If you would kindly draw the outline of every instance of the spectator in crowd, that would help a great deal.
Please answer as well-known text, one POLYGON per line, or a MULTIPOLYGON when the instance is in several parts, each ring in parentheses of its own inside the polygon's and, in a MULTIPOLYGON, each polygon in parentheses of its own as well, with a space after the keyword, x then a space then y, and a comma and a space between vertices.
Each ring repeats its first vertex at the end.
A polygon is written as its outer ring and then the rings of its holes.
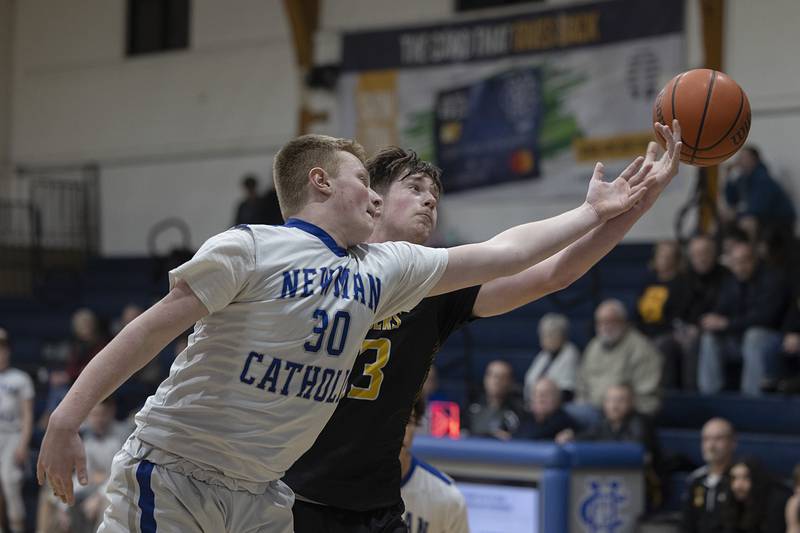
POLYGON ((703 333, 701 337, 699 355, 698 383, 701 393, 710 394, 719 392, 725 383, 725 359, 742 359, 741 390, 746 395, 760 395, 768 380, 776 378, 781 337, 779 331, 783 314, 786 308, 788 286, 779 274, 759 265, 752 244, 740 242, 731 247, 730 266, 733 276, 725 280, 721 286, 719 298, 713 312, 703 315, 700 322, 703 333))
POLYGON ((667 304, 674 321, 673 335, 680 348, 680 359, 674 360, 666 359, 665 366, 674 364, 680 368, 681 387, 688 390, 697 390, 697 354, 699 349, 700 329, 700 321, 702 316, 713 311, 718 299, 723 280, 731 273, 719 263, 716 242, 709 235, 699 234, 691 238, 688 244, 688 269, 676 279, 667 304))
POLYGON ((273 185, 273 188, 269 189, 264 195, 262 200, 264 208, 264 217, 261 223, 271 225, 281 225, 284 223, 284 219, 281 213, 276 190, 273 185))
POLYGON ((529 412, 523 413, 519 428, 513 437, 521 439, 544 440, 552 440, 561 432, 567 429, 573 429, 577 426, 574 421, 564 410, 562 406, 562 392, 556 382, 552 378, 542 377, 530 387, 534 390, 529 393, 528 406, 529 412))
POLYGON ((730 470, 730 494, 723 504, 722 517, 726 533, 782 533, 786 532, 785 510, 791 491, 781 483, 771 477, 756 460, 752 459, 736 460, 730 470))
MULTIPOLYGON (((467 510, 465 499, 451 478, 413 455, 411 449, 416 430, 416 424, 426 410, 425 401, 421 396, 416 401, 407 425, 399 458, 401 467, 401 494, 405 507, 404 519, 408 527, 409 533, 469 533, 467 510)), ((358 531, 366 529, 358 527, 358 531)))
POLYGON ((241 184, 245 196, 238 205, 235 214, 234 221, 234 225, 245 224, 259 224, 263 222, 264 216, 264 203, 259 195, 258 188, 258 178, 253 174, 248 174, 243 177, 241 184))
POLYGON ((603 418, 585 430, 576 435, 573 429, 566 429, 557 434, 556 441, 562 444, 573 440, 591 441, 634 442, 641 444, 645 451, 645 476, 648 500, 651 510, 660 507, 663 502, 662 484, 659 473, 661 466, 661 454, 653 425, 648 417, 642 415, 634 409, 634 390, 627 383, 610 386, 606 392, 603 403, 603 418))
POLYGON ((88 363, 106 344, 107 340, 97 316, 93 311, 87 308, 80 308, 72 314, 72 322, 73 340, 67 366, 67 373, 73 382, 88 363))
POLYGON ((677 382, 676 364, 674 362, 682 358, 682 350, 673 334, 674 317, 668 304, 678 276, 681 271, 681 252, 677 241, 662 241, 655 245, 650 266, 651 273, 642 290, 637 302, 639 331, 648 336, 664 357, 664 368, 662 374, 663 385, 674 388, 677 382))
POLYGON ((579 369, 575 402, 565 406, 566 410, 584 428, 599 420, 604 397, 610 386, 620 383, 630 383, 634 392, 634 404, 638 412, 648 415, 654 414, 660 406, 660 388, 662 365, 662 355, 646 337, 629 324, 625 307, 619 300, 611 299, 601 303, 595 312, 595 323, 596 335, 587 346, 579 369))
POLYGON ((683 506, 682 533, 700 533, 723 532, 723 517, 724 503, 728 497, 729 485, 729 471, 733 462, 733 457, 736 447, 736 439, 733 426, 727 420, 720 418, 712 418, 702 427, 702 441, 701 446, 703 459, 706 464, 693 472, 689 478, 683 506))
POLYGON ((793 228, 796 216, 795 210, 791 200, 779 183, 772 178, 757 149, 752 146, 747 146, 739 152, 727 175, 724 190, 724 198, 720 206, 720 213, 725 221, 730 222, 735 220, 753 237, 761 234, 767 227, 776 228, 793 228))
POLYGON ((11 353, 9 337, 6 329, 0 328, 0 486, 2 490, 2 502, 7 514, 9 526, 12 533, 22 533, 25 529, 25 509, 22 496, 23 468, 28 458, 29 445, 33 427, 33 405, 34 389, 32 380, 28 374, 10 366, 11 353))
POLYGON ((800 533, 800 464, 795 466, 793 473, 793 480, 794 492, 787 502, 785 510, 785 517, 787 528, 787 533, 800 533))
POLYGON ((123 309, 119 317, 113 322, 112 331, 112 336, 114 336, 137 317, 145 311, 139 305, 132 303, 128 303, 123 309))
MULTIPOLYGON (((788 310, 783 323, 783 328, 782 351, 796 366, 800 355, 800 280, 796 280, 792 296, 790 300, 788 310)), ((800 393, 800 375, 796 374, 781 380, 778 385, 778 391, 786 393, 800 393)))
POLYGON ((505 360, 493 360, 486 367, 483 383, 484 387, 484 394, 480 401, 469 406, 467 417, 467 427, 471 435, 478 436, 490 436, 503 440, 508 440, 517 431, 520 421, 520 416, 523 410, 521 401, 515 393, 515 386, 512 366, 505 360))
POLYGON ((115 420, 117 406, 113 396, 106 399, 92 409, 88 415, 85 433, 83 435, 87 463, 88 485, 82 487, 76 483, 76 501, 74 506, 69 508, 69 520, 72 531, 95 531, 99 526, 104 510, 108 503, 102 489, 109 478, 114 455, 119 451, 128 435, 134 428, 115 420))
POLYGON ((571 400, 574 395, 577 371, 580 359, 580 353, 578 349, 569 339, 569 321, 564 315, 553 313, 547 313, 540 320, 538 326, 538 333, 541 350, 533 360, 525 375, 524 384, 524 390, 526 401, 530 400, 528 393, 534 391, 534 386, 541 378, 546 377, 552 380, 562 392, 565 401, 571 400))
POLYGON ((593 441, 624 441, 637 442, 643 445, 649 456, 648 461, 652 463, 652 458, 658 455, 658 446, 653 426, 650 420, 636 411, 634 404, 634 392, 632 387, 626 384, 617 384, 608 388, 603 401, 603 415, 602 419, 585 430, 581 431, 576 434, 573 430, 567 429, 559 433, 557 440, 561 444, 575 439, 593 441))

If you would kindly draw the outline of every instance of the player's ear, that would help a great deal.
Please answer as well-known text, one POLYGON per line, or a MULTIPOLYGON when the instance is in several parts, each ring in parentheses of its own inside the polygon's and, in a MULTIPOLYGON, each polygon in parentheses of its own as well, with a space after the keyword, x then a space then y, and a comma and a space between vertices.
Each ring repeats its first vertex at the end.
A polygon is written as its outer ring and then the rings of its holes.
POLYGON ((332 193, 330 176, 325 170, 320 167, 314 167, 309 171, 308 178, 309 182, 312 188, 324 194, 328 195, 332 193))

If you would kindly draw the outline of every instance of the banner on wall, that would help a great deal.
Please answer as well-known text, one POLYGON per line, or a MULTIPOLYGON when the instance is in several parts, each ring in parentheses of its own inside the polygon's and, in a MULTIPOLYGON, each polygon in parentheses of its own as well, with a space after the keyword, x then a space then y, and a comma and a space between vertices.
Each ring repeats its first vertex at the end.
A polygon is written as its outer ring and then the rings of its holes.
POLYGON ((683 0, 616 0, 534 12, 509 17, 433 26, 346 34, 343 43, 343 73, 339 85, 342 134, 357 138, 371 152, 390 144, 411 147, 444 169, 443 182, 446 192, 491 191, 496 202, 511 201, 532 191, 539 198, 584 194, 594 161, 602 160, 612 173, 642 152, 652 136, 652 103, 661 86, 683 68, 683 0))

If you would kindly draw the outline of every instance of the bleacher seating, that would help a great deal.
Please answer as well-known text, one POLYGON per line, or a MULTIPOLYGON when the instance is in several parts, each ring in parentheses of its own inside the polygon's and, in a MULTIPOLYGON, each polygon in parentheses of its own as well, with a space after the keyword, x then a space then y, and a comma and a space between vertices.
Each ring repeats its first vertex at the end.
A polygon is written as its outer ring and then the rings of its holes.
MULTIPOLYGON (((451 337, 437 356, 441 388, 444 395, 463 404, 470 398, 467 383, 473 383, 473 393, 480 389, 485 366, 491 359, 502 357, 512 362, 518 381, 522 378, 538 348, 537 323, 545 312, 563 312, 571 318, 571 339, 582 349, 592 336, 594 307, 605 297, 618 297, 633 311, 639 289, 647 277, 646 265, 651 253, 651 245, 618 246, 587 275, 566 290, 527 305, 504 316, 476 321, 451 337)), ((52 273, 45 281, 39 300, 14 299, 0 300, 0 324, 8 329, 13 338, 15 363, 32 372, 42 363, 42 350, 49 342, 70 337, 70 314, 78 307, 87 306, 95 310, 105 321, 117 317, 125 304, 133 302, 145 307, 166 290, 165 280, 154 280, 155 264, 151 258, 93 259, 83 273, 52 273)), ((676 507, 690 464, 701 465, 700 428, 712 416, 722 416, 732 421, 739 433, 739 453, 758 457, 776 473, 786 477, 800 458, 800 399, 774 396, 750 398, 729 394, 707 397, 689 393, 669 392, 665 397, 662 411, 657 420, 661 445, 666 455, 685 458, 686 471, 675 473, 668 482, 671 488, 671 507, 676 507)))

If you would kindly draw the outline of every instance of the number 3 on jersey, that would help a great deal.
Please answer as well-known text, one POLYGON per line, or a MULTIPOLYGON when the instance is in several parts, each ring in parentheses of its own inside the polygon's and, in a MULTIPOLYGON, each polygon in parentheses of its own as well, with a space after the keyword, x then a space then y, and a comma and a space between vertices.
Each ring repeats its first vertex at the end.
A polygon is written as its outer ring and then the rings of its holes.
POLYGON ((362 354, 373 351, 376 353, 375 361, 371 363, 366 363, 364 367, 363 376, 369 377, 369 386, 361 388, 352 384, 348 393, 348 398, 366 400, 374 400, 378 397, 384 377, 382 369, 389 362, 391 347, 391 341, 386 338, 379 338, 377 339, 367 339, 363 341, 361 350, 362 354))

